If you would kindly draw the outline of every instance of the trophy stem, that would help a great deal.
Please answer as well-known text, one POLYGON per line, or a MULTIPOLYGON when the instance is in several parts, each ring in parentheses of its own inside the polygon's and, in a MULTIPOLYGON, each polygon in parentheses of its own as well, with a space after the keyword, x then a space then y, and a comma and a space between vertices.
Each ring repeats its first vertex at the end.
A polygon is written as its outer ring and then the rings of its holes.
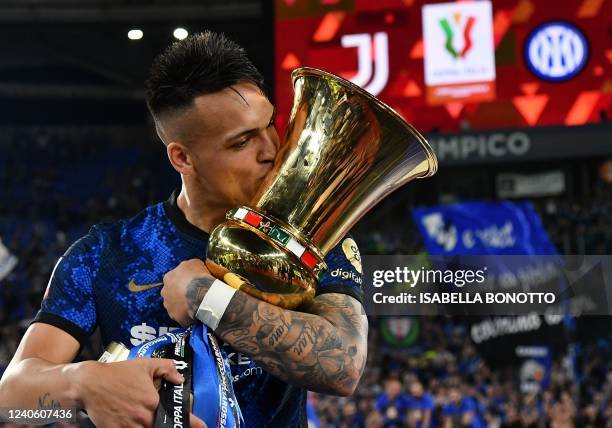
POLYGON ((321 275, 328 269, 321 253, 312 243, 293 227, 268 215, 248 207, 241 207, 229 211, 224 222, 213 230, 209 242, 206 264, 211 273, 231 286, 241 290, 259 299, 283 308, 293 309, 311 301, 315 295, 316 285, 321 275))

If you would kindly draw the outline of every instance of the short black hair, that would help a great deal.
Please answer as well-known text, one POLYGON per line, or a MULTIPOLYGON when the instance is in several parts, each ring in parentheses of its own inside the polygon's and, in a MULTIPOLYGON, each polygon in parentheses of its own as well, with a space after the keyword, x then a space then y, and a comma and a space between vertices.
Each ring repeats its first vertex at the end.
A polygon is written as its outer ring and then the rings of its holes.
POLYGON ((253 83, 264 92, 263 78, 251 61, 242 47, 222 34, 208 31, 192 35, 181 41, 175 42, 162 53, 156 57, 151 67, 148 79, 145 84, 147 105, 154 118, 164 113, 190 106, 195 98, 200 95, 217 92, 242 81, 253 83))

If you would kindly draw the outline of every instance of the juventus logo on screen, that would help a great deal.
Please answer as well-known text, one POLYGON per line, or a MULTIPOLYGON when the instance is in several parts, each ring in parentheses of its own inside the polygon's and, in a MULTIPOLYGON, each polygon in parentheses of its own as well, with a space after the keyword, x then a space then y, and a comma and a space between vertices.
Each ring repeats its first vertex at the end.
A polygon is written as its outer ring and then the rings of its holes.
POLYGON ((341 41, 342 46, 348 48, 357 47, 358 63, 358 70, 356 75, 350 79, 355 84, 361 87, 376 97, 382 91, 388 82, 389 72, 388 35, 384 32, 377 32, 373 36, 367 33, 352 34, 342 36, 341 41), (371 56, 374 52, 374 58, 371 56))

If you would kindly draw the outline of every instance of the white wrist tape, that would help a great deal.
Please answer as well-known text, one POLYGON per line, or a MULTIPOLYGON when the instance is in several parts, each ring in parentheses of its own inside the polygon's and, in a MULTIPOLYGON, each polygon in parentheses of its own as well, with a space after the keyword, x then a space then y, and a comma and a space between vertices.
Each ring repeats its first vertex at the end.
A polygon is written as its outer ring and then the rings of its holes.
POLYGON ((233 288, 222 281, 215 279, 215 280, 205 295, 196 313, 196 318, 205 324, 214 331, 216 330, 223 315, 229 303, 237 289, 233 288))

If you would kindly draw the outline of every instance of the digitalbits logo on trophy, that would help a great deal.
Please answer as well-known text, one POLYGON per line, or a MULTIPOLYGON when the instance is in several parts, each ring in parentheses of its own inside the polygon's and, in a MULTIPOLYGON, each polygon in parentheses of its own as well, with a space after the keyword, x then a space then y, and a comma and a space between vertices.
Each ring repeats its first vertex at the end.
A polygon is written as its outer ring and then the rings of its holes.
POLYGON ((437 161, 434 153, 424 137, 391 108, 351 82, 324 71, 311 68, 301 68, 293 71, 294 102, 284 142, 271 172, 250 204, 227 212, 226 221, 213 230, 209 242, 206 264, 211 273, 232 286, 277 306, 291 309, 313 300, 319 277, 328 269, 323 259, 360 218, 391 192, 415 178, 429 177, 437 171, 437 161))

